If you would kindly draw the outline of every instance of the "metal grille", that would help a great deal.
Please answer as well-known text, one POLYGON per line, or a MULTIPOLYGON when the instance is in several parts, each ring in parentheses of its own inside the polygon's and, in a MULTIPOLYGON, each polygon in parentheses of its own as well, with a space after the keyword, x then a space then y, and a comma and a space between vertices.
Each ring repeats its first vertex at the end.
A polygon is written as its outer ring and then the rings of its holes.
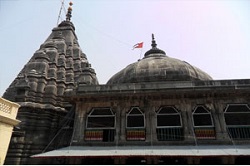
POLYGON ((158 128, 156 129, 157 135, 158 142, 159 141, 174 141, 183 140, 184 138, 183 128, 158 128))
POLYGON ((232 127, 228 127, 228 131, 231 138, 234 139, 250 139, 250 126, 242 126, 240 127, 236 126, 238 127, 230 126, 232 127))

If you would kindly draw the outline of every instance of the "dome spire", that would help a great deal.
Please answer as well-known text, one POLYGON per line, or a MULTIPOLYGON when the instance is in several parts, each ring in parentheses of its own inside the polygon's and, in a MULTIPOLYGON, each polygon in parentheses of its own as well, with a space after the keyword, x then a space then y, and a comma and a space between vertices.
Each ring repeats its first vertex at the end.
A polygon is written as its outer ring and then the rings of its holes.
POLYGON ((152 48, 156 48, 157 45, 154 37, 154 34, 152 34, 152 45, 151 43, 152 48))
POLYGON ((158 56, 156 57, 162 56, 166 56, 166 53, 162 50, 157 48, 157 45, 155 39, 154 34, 152 34, 152 41, 151 46, 153 47, 144 54, 144 58, 150 57, 154 57, 158 56))
POLYGON ((69 2, 69 5, 68 10, 66 16, 66 21, 70 21, 70 20, 72 16, 72 7, 70 7, 74 4, 71 2, 69 2))

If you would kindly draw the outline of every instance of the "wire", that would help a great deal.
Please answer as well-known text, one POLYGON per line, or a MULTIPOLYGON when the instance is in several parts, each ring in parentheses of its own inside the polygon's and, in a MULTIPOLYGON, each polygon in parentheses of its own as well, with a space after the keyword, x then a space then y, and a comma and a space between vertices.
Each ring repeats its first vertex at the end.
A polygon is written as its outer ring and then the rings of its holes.
POLYGON ((68 125, 70 124, 68 123, 72 120, 70 120, 74 114, 75 108, 75 107, 74 105, 65 117, 65 121, 62 122, 62 125, 58 132, 56 134, 45 148, 43 151, 43 154, 52 143, 61 132, 67 124, 68 125), (71 118, 68 118, 69 117, 71 118))
POLYGON ((82 21, 78 21, 81 20, 83 20, 79 15, 75 14, 74 13, 74 17, 78 19, 76 21, 80 24, 90 28, 92 30, 94 30, 99 33, 102 34, 102 35, 107 37, 117 42, 118 43, 119 43, 126 46, 130 48, 132 48, 131 44, 127 43, 129 42, 123 41, 112 35, 97 28, 92 25, 89 24, 85 22, 84 24, 82 21))
POLYGON ((64 7, 64 11, 65 11, 64 2, 64 0, 61 0, 61 5, 58 17, 57 22, 57 26, 59 24, 59 20, 61 17, 61 12, 64 7))

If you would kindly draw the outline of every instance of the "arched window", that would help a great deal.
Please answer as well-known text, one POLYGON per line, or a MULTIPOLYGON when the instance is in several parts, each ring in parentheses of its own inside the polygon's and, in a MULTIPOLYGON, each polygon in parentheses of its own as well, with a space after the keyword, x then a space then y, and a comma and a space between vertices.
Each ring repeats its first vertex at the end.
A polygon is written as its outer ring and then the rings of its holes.
POLYGON ((109 108, 93 108, 91 112, 88 114, 86 122, 85 139, 87 141, 97 141, 110 142, 114 141, 115 131, 115 115, 111 109, 109 108))
POLYGON ((145 117, 144 119, 144 114, 142 113, 138 107, 135 107, 131 109, 127 115, 127 128, 144 128, 145 126, 144 121, 145 117))
POLYGON ((229 136, 233 139, 249 139, 250 137, 250 109, 248 105, 246 104, 228 104, 226 108, 224 114, 225 120, 227 127, 229 136))
POLYGON ((182 140, 184 138, 182 124, 181 116, 179 112, 177 111, 175 107, 169 106, 164 106, 166 107, 161 107, 157 113, 157 128, 156 130, 157 134, 157 138, 160 142, 161 141, 182 140))
POLYGON ((215 129, 212 116, 211 117, 211 112, 203 106, 197 106, 194 110, 192 114, 193 116, 193 120, 194 132, 197 139, 215 139, 215 129))
POLYGON ((169 127, 171 126, 180 127, 182 126, 181 121, 181 117, 179 112, 173 107, 164 107, 160 108, 160 109, 157 114, 157 127, 169 127))
POLYGON ((127 112, 126 119, 126 136, 127 140, 132 141, 140 141, 145 140, 145 116, 143 112, 138 108, 140 107, 132 107, 128 113, 127 112))

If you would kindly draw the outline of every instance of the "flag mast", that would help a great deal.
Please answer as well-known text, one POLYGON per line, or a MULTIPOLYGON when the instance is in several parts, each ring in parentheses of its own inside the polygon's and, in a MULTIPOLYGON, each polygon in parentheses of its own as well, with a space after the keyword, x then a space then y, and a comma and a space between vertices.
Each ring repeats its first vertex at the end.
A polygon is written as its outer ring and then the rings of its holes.
POLYGON ((143 46, 143 42, 139 42, 141 43, 138 43, 134 45, 132 50, 134 50, 136 48, 141 48, 140 55, 140 60, 141 58, 143 46))
POLYGON ((141 48, 140 55, 140 60, 141 58, 143 48, 141 48))

